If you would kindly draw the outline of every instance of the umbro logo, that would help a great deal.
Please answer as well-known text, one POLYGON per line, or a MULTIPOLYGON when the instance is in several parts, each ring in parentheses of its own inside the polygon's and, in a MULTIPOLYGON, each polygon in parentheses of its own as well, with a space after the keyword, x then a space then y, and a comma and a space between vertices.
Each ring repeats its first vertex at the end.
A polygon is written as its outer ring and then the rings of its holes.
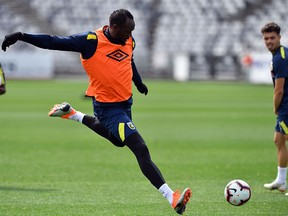
POLYGON ((115 51, 114 51, 109 54, 105 55, 108 57, 120 62, 121 61, 128 57, 129 55, 119 49, 115 51))

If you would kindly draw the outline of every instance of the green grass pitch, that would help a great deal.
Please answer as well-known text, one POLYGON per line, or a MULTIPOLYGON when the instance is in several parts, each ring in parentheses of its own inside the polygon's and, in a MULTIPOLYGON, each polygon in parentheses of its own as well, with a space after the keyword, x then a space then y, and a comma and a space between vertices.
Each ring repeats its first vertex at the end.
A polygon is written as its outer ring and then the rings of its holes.
MULTIPOLYGON (((288 198, 276 191, 263 190, 263 184, 272 181, 276 175, 277 166, 276 157, 276 149, 273 143, 273 138, 275 118, 272 107, 273 87, 269 85, 252 85, 244 83, 192 82, 180 83, 169 81, 145 81, 149 88, 149 93, 146 97, 134 91, 133 121, 148 144, 153 161, 158 165, 171 189, 192 187, 193 196, 184 215, 211 216, 236 215, 283 216, 288 214, 288 198), (235 207, 227 203, 223 194, 225 185, 232 179, 242 179, 250 184, 252 191, 251 200, 243 206, 235 207)), ((47 113, 54 104, 64 101, 71 103, 77 109, 92 115, 91 101, 83 97, 86 87, 86 81, 13 81, 8 80, 7 93, 0 97, 0 215, 7 216, 70 216, 75 215, 92 216, 120 216, 135 215, 144 216, 177 215, 162 196, 146 179, 141 173, 135 158, 127 148, 117 148, 82 125, 72 121, 48 117, 47 113)))

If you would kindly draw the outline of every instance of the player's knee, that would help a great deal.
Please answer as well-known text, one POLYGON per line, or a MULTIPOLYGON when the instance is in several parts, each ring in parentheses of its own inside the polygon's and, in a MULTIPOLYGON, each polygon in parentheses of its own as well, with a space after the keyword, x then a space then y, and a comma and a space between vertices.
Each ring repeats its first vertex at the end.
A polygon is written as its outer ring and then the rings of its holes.
POLYGON ((277 149, 278 147, 278 149, 281 148, 281 143, 279 139, 280 138, 274 138, 274 143, 277 149))
POLYGON ((274 137, 273 141, 276 146, 278 146, 279 139, 276 137, 274 137))
POLYGON ((280 149, 286 146, 286 140, 284 138, 277 136, 276 136, 273 141, 274 141, 275 146, 279 149, 280 149))
POLYGON ((280 132, 276 132, 274 135, 274 137, 273 141, 276 147, 278 147, 283 139, 282 134, 280 132))
POLYGON ((138 159, 150 159, 150 154, 147 146, 142 138, 138 132, 136 132, 128 137, 124 142, 125 145, 130 148, 130 149, 135 155, 138 159))
POLYGON ((125 144, 113 136, 112 135, 109 139, 111 143, 117 147, 124 147, 125 145, 125 144))
POLYGON ((150 154, 147 146, 145 146, 147 145, 143 143, 139 145, 138 144, 138 148, 137 146, 139 154, 142 158, 149 159, 150 159, 150 154))

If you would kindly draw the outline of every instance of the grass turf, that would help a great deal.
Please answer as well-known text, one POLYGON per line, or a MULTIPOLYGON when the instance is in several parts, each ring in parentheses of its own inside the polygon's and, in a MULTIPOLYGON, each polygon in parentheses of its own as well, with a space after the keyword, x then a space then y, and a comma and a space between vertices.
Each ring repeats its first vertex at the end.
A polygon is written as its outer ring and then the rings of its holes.
MULTIPOLYGON (((288 215, 288 198, 276 191, 265 191, 262 184, 272 181, 276 175, 277 166, 276 157, 276 150, 272 142, 273 138, 275 117, 272 111, 273 87, 268 85, 251 85, 243 83, 229 83, 195 82, 180 83, 169 81, 146 81, 150 92, 146 97, 134 91, 133 121, 148 144, 153 161, 157 164, 169 185, 174 189, 192 188, 193 196, 184 215, 221 215, 288 215), (242 207, 231 206, 224 200, 223 191, 225 186, 231 179, 242 179, 249 183, 252 189, 252 199, 242 207)), ((83 215, 112 216, 141 215, 145 216, 172 215, 176 214, 157 190, 142 175, 134 157, 127 148, 117 148, 79 123, 47 116, 50 107, 59 102, 66 101, 82 112, 92 114, 91 101, 83 98, 83 94, 86 88, 86 81, 8 81, 7 93, 0 97, 0 209, 1 215, 10 216, 15 215, 60 216, 83 215)))

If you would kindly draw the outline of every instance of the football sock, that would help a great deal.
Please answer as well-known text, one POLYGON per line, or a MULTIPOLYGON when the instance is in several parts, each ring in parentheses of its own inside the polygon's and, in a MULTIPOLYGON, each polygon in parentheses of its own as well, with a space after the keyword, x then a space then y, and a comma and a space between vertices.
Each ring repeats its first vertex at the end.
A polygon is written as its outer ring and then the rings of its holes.
POLYGON ((167 183, 163 184, 159 189, 160 192, 163 196, 164 197, 167 199, 170 204, 171 205, 172 205, 173 199, 173 193, 174 193, 170 187, 169 187, 167 183))
POLYGON ((276 182, 281 183, 282 183, 286 182, 287 168, 288 167, 279 167, 278 165, 278 173, 276 178, 276 182))
POLYGON ((85 114, 84 114, 81 112, 80 111, 76 111, 76 113, 70 116, 69 115, 69 119, 82 123, 83 118, 85 114))

